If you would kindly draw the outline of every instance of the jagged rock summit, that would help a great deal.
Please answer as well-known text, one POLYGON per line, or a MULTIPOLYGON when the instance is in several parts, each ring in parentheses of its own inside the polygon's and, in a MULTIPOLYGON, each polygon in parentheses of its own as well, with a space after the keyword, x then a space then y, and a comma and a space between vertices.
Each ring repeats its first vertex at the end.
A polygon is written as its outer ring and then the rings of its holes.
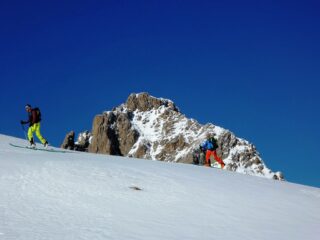
POLYGON ((254 145, 243 139, 237 137, 231 132, 218 126, 211 124, 201 125, 196 120, 187 118, 171 100, 153 97, 147 93, 141 93, 130 95, 125 103, 109 111, 103 113, 96 116, 93 121, 93 125, 91 141, 88 147, 89 152, 108 154, 172 162, 192 163, 192 153, 206 138, 208 134, 214 135, 218 141, 219 147, 217 152, 226 164, 226 169, 242 173, 276 179, 283 180, 283 175, 279 172, 275 173, 268 169, 262 160, 254 145))

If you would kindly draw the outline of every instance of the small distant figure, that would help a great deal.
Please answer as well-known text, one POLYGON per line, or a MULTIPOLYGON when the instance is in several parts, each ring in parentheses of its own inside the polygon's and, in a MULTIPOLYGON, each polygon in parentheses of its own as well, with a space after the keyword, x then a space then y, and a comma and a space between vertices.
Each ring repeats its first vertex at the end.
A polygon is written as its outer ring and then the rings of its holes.
POLYGON ((199 165, 204 165, 205 163, 205 159, 206 151, 201 145, 199 146, 200 152, 199 161, 199 165))
POLYGON ((219 158, 216 152, 216 150, 218 147, 217 140, 212 136, 208 136, 208 139, 204 142, 201 145, 202 149, 206 151, 206 158, 205 156, 206 161, 205 165, 211 167, 211 162, 210 158, 212 154, 213 155, 216 161, 220 164, 222 169, 223 169, 225 165, 221 158, 219 158))
POLYGON ((193 158, 193 164, 196 165, 200 165, 200 149, 194 149, 192 154, 193 158))
POLYGON ((32 108, 30 104, 25 105, 25 109, 28 114, 28 120, 26 121, 21 120, 21 124, 23 125, 25 124, 29 124, 28 133, 27 132, 28 139, 30 143, 30 147, 34 148, 36 147, 35 142, 33 136, 34 131, 36 135, 41 142, 44 146, 46 148, 48 147, 48 143, 46 139, 41 135, 40 131, 41 113, 39 108, 32 108))
POLYGON ((205 163, 205 152, 201 145, 199 147, 193 150, 193 155, 192 153, 193 159, 193 164, 198 165, 204 165, 205 163))

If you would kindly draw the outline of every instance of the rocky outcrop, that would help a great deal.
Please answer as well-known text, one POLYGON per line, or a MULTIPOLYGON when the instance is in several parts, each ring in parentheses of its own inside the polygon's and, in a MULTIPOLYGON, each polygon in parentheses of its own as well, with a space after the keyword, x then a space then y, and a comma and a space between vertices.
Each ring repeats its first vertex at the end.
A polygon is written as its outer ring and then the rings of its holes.
POLYGON ((117 111, 115 112, 107 112, 94 118, 92 135, 94 136, 92 142, 89 147, 89 152, 101 153, 115 155, 126 156, 129 152, 134 144, 137 140, 140 134, 134 129, 132 127, 130 120, 130 112, 124 113, 117 111))
POLYGON ((170 110, 174 111, 179 112, 179 110, 172 101, 166 99, 158 98, 151 97, 148 93, 141 93, 139 94, 131 94, 128 98, 126 104, 125 104, 128 111, 134 111, 136 110, 144 112, 149 111, 153 109, 157 109, 162 106, 164 106, 170 110))
POLYGON ((83 132, 79 134, 77 141, 75 143, 75 133, 74 131, 70 131, 66 136, 61 147, 61 148, 66 149, 80 151, 87 152, 91 141, 92 134, 88 131, 83 132))
POLYGON ((79 134, 78 137, 77 141, 75 143, 75 149, 73 150, 79 151, 88 152, 88 148, 91 142, 92 135, 88 130, 79 134))
POLYGON ((65 138, 61 146, 61 148, 65 149, 74 150, 74 144, 75 146, 74 141, 75 133, 74 131, 70 131, 65 137, 65 138))
POLYGON ((90 152, 132 157, 164 161, 191 163, 193 162, 193 153, 206 138, 209 134, 216 137, 219 147, 216 151, 226 164, 226 168, 232 171, 278 179, 283 179, 283 175, 279 172, 275 173, 268 169, 264 163, 254 145, 245 140, 236 137, 232 132, 212 124, 201 125, 197 121, 190 119, 183 115, 171 100, 153 97, 146 93, 131 94, 125 103, 109 111, 95 116, 93 123, 91 142, 88 145, 88 151, 90 152))

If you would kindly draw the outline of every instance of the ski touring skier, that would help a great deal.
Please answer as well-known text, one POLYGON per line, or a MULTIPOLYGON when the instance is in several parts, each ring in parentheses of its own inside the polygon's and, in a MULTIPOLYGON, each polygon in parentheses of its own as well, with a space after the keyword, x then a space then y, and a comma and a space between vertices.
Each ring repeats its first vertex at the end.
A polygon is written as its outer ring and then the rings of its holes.
POLYGON ((207 140, 201 144, 201 148, 206 151, 206 153, 205 157, 206 163, 205 165, 210 167, 211 166, 211 162, 210 158, 212 154, 213 155, 215 160, 220 164, 222 169, 223 169, 225 165, 221 158, 219 157, 218 156, 216 150, 218 147, 217 140, 212 136, 208 135, 207 138, 207 140))
POLYGON ((200 144, 199 147, 194 149, 192 154, 193 158, 193 164, 198 165, 204 165, 205 163, 205 152, 201 146, 200 144))
POLYGON ((33 135, 33 133, 35 133, 37 137, 46 149, 48 147, 48 143, 46 139, 41 135, 40 131, 41 113, 39 108, 32 108, 30 104, 25 105, 25 109, 28 114, 28 120, 26 121, 21 120, 20 122, 22 125, 27 124, 29 124, 28 132, 27 133, 27 137, 30 143, 30 147, 33 148, 37 147, 36 146, 33 135))

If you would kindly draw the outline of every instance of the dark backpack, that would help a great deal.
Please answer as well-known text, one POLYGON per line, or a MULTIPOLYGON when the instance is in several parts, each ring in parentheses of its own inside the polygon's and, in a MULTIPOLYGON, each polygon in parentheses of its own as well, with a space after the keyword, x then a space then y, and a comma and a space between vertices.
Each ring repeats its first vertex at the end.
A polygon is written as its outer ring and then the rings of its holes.
POLYGON ((37 121, 35 122, 40 122, 41 120, 41 112, 39 108, 37 107, 36 106, 33 110, 36 112, 37 120, 36 118, 37 121))
POLYGON ((216 139, 214 138, 210 138, 209 140, 212 144, 212 148, 209 150, 213 150, 214 151, 219 147, 216 139))

